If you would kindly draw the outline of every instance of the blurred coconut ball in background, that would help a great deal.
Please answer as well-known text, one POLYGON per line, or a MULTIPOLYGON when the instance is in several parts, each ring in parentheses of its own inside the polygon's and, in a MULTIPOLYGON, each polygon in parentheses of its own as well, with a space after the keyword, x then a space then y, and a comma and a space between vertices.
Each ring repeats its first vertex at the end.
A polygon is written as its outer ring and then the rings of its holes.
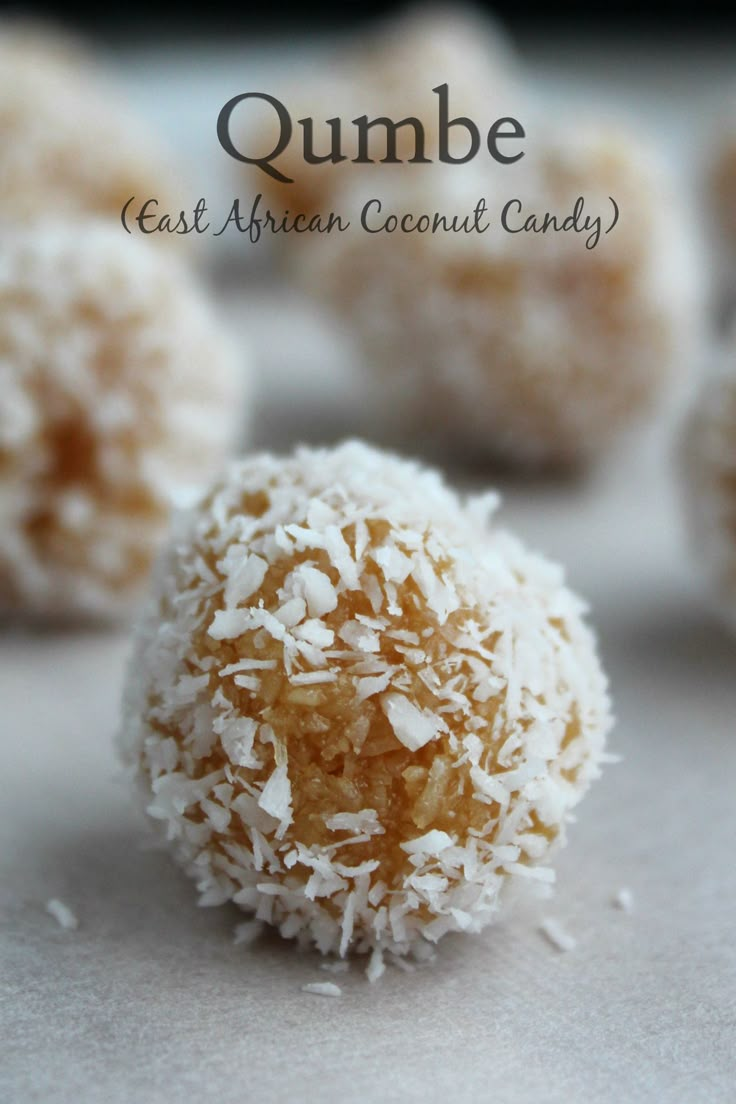
MULTIPOLYGON (((179 191, 174 166, 162 149, 162 144, 143 121, 134 116, 93 55, 76 39, 45 25, 9 20, 0 24, 0 226, 28 223, 40 217, 108 216, 118 221, 124 204, 134 195, 140 203, 151 197, 158 199, 162 211, 179 208, 179 191)), ((181 236, 155 233, 153 240, 182 243, 181 236)))
POLYGON ((581 602, 566 588, 561 570, 530 551, 495 523, 496 495, 462 499, 436 472, 354 441, 331 449, 299 449, 285 457, 258 455, 236 463, 197 508, 182 517, 157 567, 152 594, 135 642, 125 694, 121 747, 148 809, 207 905, 233 901, 289 936, 327 953, 374 952, 368 976, 380 973, 383 950, 402 956, 453 931, 478 931, 494 919, 512 886, 550 883, 549 853, 599 769, 611 720, 606 683, 581 602))
MULTIPOLYGON (((368 233, 359 228, 315 242, 303 258, 305 283, 329 302, 335 314, 355 336, 367 364, 380 382, 386 410, 433 431, 466 454, 550 467, 581 464, 601 454, 624 430, 679 399, 686 392, 689 364, 701 321, 698 253, 671 180, 660 164, 618 125, 577 125, 574 134, 530 138, 524 158, 513 165, 494 165, 487 159, 462 166, 424 166, 382 188, 380 211, 374 203, 367 216, 372 229, 383 226, 388 214, 408 215, 411 227, 423 213, 431 216, 427 232, 368 233), (599 241, 592 241, 593 230, 507 233, 500 225, 501 208, 513 197, 521 202, 507 216, 510 227, 520 227, 529 215, 555 214, 560 225, 582 196, 585 215, 602 216, 599 241), (469 216, 482 196, 487 204, 485 233, 431 227, 433 216, 469 216), (607 234, 614 213, 612 195, 620 212, 616 226, 607 234)), ((356 223, 371 192, 354 190, 348 211, 356 223)))
POLYGON ((718 221, 732 248, 736 251, 736 132, 732 131, 725 135, 721 134, 717 153, 710 167, 712 193, 718 221))
POLYGON ((190 273, 173 254, 124 235, 118 223, 89 221, 69 225, 46 222, 3 235, 0 252, 0 608, 2 612, 102 617, 126 613, 145 576, 167 524, 170 506, 217 471, 240 429, 246 369, 190 273))
POLYGON ((726 99, 728 110, 719 109, 714 146, 708 161, 703 200, 707 217, 705 221, 710 234, 711 254, 711 296, 718 312, 719 320, 727 324, 733 318, 736 306, 736 127, 733 120, 736 107, 736 93, 733 89, 726 99))
MULTIPOLYGON (((283 87, 281 98, 295 121, 290 146, 272 162, 275 168, 294 183, 284 183, 248 166, 266 200, 278 210, 309 214, 324 212, 339 204, 341 192, 358 178, 382 184, 398 172, 402 176, 411 171, 410 159, 417 149, 414 127, 404 126, 396 131, 396 156, 404 162, 401 166, 381 164, 387 150, 385 133, 380 126, 372 130, 370 141, 372 164, 353 164, 359 152, 357 130, 351 120, 365 115, 370 119, 383 117, 398 122, 409 117, 417 119, 423 128, 426 156, 436 158, 439 99, 433 88, 448 83, 450 118, 467 115, 480 120, 519 113, 522 94, 510 44, 496 23, 471 7, 428 4, 411 7, 399 15, 379 22, 354 38, 347 38, 328 60, 313 57, 303 67, 298 80, 283 87), (309 164, 304 161, 302 127, 295 122, 304 116, 313 120, 314 154, 324 156, 331 151, 331 132, 326 120, 338 117, 342 120, 340 136, 343 160, 337 163, 309 164)), ((276 147, 281 131, 273 108, 249 105, 247 118, 256 120, 240 127, 248 149, 266 153, 276 147)), ((449 150, 458 156, 466 152, 467 136, 456 128, 449 133, 449 150)))
POLYGON ((722 361, 701 389, 687 420, 682 443, 681 460, 684 488, 684 503, 692 548, 711 587, 718 614, 736 630, 736 331, 732 331, 722 361))

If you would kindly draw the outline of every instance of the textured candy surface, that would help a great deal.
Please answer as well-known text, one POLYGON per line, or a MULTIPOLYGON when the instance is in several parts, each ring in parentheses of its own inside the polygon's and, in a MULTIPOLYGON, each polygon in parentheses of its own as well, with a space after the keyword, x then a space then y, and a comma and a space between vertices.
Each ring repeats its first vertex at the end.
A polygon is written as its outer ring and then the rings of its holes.
POLYGON ((204 904, 233 900, 290 936, 342 955, 349 950, 403 953, 453 930, 478 930, 494 917, 507 882, 524 879, 552 880, 544 859, 598 768, 610 719, 606 685, 580 603, 565 587, 560 572, 490 522, 495 496, 463 501, 430 470, 354 442, 332 450, 300 449, 286 460, 264 455, 238 463, 198 509, 186 516, 158 566, 154 590, 135 645, 126 689, 121 746, 140 783, 148 813, 162 822, 177 858, 198 884, 204 904))

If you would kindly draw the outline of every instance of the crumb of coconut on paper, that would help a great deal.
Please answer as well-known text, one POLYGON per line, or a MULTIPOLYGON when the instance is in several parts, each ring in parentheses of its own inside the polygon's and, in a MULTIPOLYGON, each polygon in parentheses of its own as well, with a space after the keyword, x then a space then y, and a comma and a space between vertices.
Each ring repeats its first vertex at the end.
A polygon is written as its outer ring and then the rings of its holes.
POLYGON ((574 950, 577 945, 577 941, 564 927, 560 922, 553 918, 545 918, 539 926, 539 930, 549 943, 557 950, 563 952, 568 952, 574 950))
POLYGON ((236 925, 233 932, 233 943, 236 945, 249 946, 255 942, 263 933, 265 926, 262 922, 255 920, 247 920, 236 925))
POLYGON ((632 891, 628 887, 623 887, 617 891, 612 900, 614 906, 626 914, 632 914, 634 907, 634 899, 632 891))
POLYGON ((57 898, 53 898, 46 901, 45 909, 48 914, 55 919, 59 926, 64 930, 73 931, 77 929, 79 925, 78 918, 69 906, 57 898))
POLYGON ((342 991, 340 987, 333 983, 329 982, 313 982, 302 986, 302 992, 314 995, 329 997, 338 997, 342 995, 342 991))

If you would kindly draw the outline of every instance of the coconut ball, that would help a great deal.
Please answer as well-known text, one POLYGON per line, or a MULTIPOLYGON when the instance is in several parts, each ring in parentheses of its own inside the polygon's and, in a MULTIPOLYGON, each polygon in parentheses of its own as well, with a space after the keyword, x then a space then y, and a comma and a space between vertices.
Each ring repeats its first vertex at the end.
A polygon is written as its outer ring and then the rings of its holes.
POLYGON ((725 246, 732 251, 736 250, 736 127, 733 122, 734 108, 736 108, 736 89, 732 88, 725 98, 725 109, 719 112, 713 135, 714 140, 712 151, 707 163, 707 187, 712 216, 720 235, 722 245, 725 238, 725 246))
POLYGON ((580 464, 601 453, 624 430, 679 395, 699 314, 697 268, 668 178, 624 132, 609 125, 528 146, 524 158, 514 165, 488 166, 483 162, 434 170, 429 166, 383 190, 380 210, 366 192, 351 198, 354 225, 345 233, 314 244, 304 269, 311 288, 318 289, 354 336, 381 384, 386 406, 466 451, 534 465, 565 466, 580 464), (390 215, 408 216, 408 230, 382 230, 390 215), (472 213, 481 199, 487 204, 478 231, 472 228, 472 213), (454 216, 470 221, 471 229, 446 227, 454 216), (368 198, 368 233, 357 222, 368 198), (512 199, 518 201, 506 215, 508 231, 501 226, 501 212, 512 199), (615 214, 610 196, 620 210, 617 224, 606 234, 615 214), (573 223, 577 203, 583 202, 575 231, 573 223), (415 229, 422 215, 429 218, 423 229, 415 229), (529 230, 520 229, 531 216, 535 221, 529 230))
POLYGON ((711 189, 717 217, 721 232, 725 235, 730 248, 736 247, 736 134, 730 134, 720 150, 711 167, 711 189))
MULTIPOLYGON (((180 207, 174 172, 155 137, 131 114, 83 48, 63 35, 12 22, 0 26, 0 226, 26 223, 41 217, 105 215, 119 220, 122 207, 132 195, 141 203, 152 197, 158 199, 161 213, 180 207)), ((180 242, 185 239, 173 235, 155 234, 153 239, 180 242)))
POLYGON ((145 576, 168 520, 169 504, 218 470, 235 431, 240 385, 236 356, 190 273, 169 253, 127 236, 114 224, 89 222, 70 227, 54 223, 4 235, 0 249, 0 609, 55 616, 65 614, 103 616, 124 612, 145 576))
POLYGON ((733 120, 736 103, 736 93, 732 90, 726 98, 726 110, 719 112, 714 128, 715 141, 706 165, 706 173, 700 198, 703 204, 706 217, 704 223, 709 251, 710 298, 718 318, 726 322, 732 319, 736 305, 736 129, 733 120))
MULTIPOLYGON (((512 51, 499 27, 472 9, 438 4, 415 7, 377 24, 355 41, 347 41, 328 65, 313 66, 302 73, 298 87, 286 88, 281 96, 295 124, 289 147, 273 162, 276 168, 294 182, 286 184, 257 171, 257 185, 269 202, 281 209, 311 215, 339 208, 343 190, 359 178, 374 188, 397 173, 402 176, 425 167, 410 164, 416 150, 415 131, 407 125, 396 132, 396 155, 404 164, 385 165, 380 162, 386 154, 385 130, 375 127, 368 142, 374 164, 353 164, 359 152, 357 131, 351 120, 365 115, 370 119, 387 117, 397 123, 410 116, 422 124, 426 157, 437 159, 439 98, 432 89, 446 82, 451 119, 466 115, 487 126, 497 117, 519 113, 522 98, 512 51), (331 132, 325 121, 339 116, 342 162, 310 164, 303 159, 302 128, 295 122, 305 116, 314 119, 314 152, 321 157, 330 151, 331 132)), ((251 108, 249 117, 256 121, 245 145, 260 154, 276 147, 280 129, 272 108, 251 108)), ((461 128, 450 128, 448 143, 451 154, 460 158, 467 152, 468 136, 461 128)))
POLYGON ((183 518, 156 571, 153 593, 134 646, 124 701, 122 749, 141 786, 148 814, 160 823, 178 862, 197 883, 203 905, 231 901, 322 953, 375 952, 370 969, 375 977, 384 951, 405 955, 452 931, 478 931, 494 919, 510 885, 553 880, 547 861, 553 844, 563 839, 568 816, 598 772, 610 719, 606 686, 581 602, 566 588, 560 571, 494 524, 495 495, 462 500, 435 471, 353 441, 333 449, 300 448, 286 459, 262 454, 235 464, 198 507, 183 518))
POLYGON ((719 614, 736 629, 736 373, 733 352, 736 347, 736 332, 731 336, 731 350, 728 362, 724 362, 702 388, 687 422, 683 445, 683 464, 686 510, 693 547, 711 585, 719 614))

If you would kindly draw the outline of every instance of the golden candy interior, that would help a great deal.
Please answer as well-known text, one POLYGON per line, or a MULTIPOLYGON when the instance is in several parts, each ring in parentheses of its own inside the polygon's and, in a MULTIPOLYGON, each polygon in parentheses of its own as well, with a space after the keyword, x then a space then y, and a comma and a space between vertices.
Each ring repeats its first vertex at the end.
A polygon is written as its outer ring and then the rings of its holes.
MULTIPOLYGON (((467 765, 454 766, 462 750, 452 739, 468 732, 464 716, 443 713, 449 732, 413 752, 398 740, 376 697, 357 701, 351 660, 330 659, 338 680, 320 685, 293 686, 284 670, 281 644, 263 630, 247 632, 234 641, 214 641, 202 627, 193 642, 192 653, 199 658, 214 656, 208 697, 221 689, 240 714, 270 724, 287 759, 294 815, 284 840, 333 848, 332 860, 349 865, 377 859, 381 865, 372 878, 397 887, 410 869, 409 857, 400 845, 434 828, 465 840, 471 828, 492 840, 494 832, 486 826, 498 816, 500 806, 475 799, 467 765), (327 828, 325 820, 335 813, 375 809, 384 832, 363 843, 338 846, 341 835, 327 828), (275 669, 258 671, 261 682, 258 692, 240 688, 217 672, 245 657, 275 661, 275 669)), ((416 647, 380 633, 381 650, 373 655, 404 668, 402 690, 419 708, 437 710, 442 703, 417 673, 429 662, 441 683, 469 672, 460 654, 447 639, 469 613, 460 609, 441 627, 411 578, 398 588, 397 600, 404 613, 394 621, 398 631, 417 634, 427 658, 412 657, 416 647)), ((260 590, 248 602, 274 611, 281 604, 277 593, 287 574, 306 560, 337 583, 339 578, 326 553, 312 549, 285 557, 271 566, 260 590)), ((514 769, 518 756, 503 769, 494 760, 508 734, 502 727, 495 736, 491 732, 499 701, 492 699, 474 704, 475 715, 487 723, 476 732, 487 748, 488 770, 514 769)), ((324 626, 336 630, 358 614, 370 617, 374 614, 364 589, 342 592, 336 609, 323 617, 324 626)), ((265 783, 275 768, 276 748, 267 744, 258 747, 264 765, 260 771, 231 766, 236 784, 265 783)), ((204 777, 229 762, 218 742, 207 759, 191 759, 193 777, 204 777)), ((212 842, 217 848, 234 839, 250 847, 250 840, 234 817, 225 831, 213 833, 212 842)), ((552 842, 560 827, 544 825, 533 815, 527 829, 552 842)), ((160 738, 172 738, 183 748, 182 732, 152 721, 151 726, 160 738)), ((579 725, 575 719, 569 724, 563 747, 578 735, 579 725)), ((386 523, 368 523, 372 538, 379 538, 386 523)), ((297 865, 289 873, 306 881, 311 871, 297 865)), ((196 805, 185 814, 196 821, 205 815, 196 805)), ((199 548, 210 570, 217 569, 206 548, 199 548)), ((342 532, 351 547, 353 535, 349 526, 342 532)), ((493 628, 489 625, 485 644, 493 645, 493 628)), ((215 606, 202 618, 205 626, 211 622, 215 606)))

